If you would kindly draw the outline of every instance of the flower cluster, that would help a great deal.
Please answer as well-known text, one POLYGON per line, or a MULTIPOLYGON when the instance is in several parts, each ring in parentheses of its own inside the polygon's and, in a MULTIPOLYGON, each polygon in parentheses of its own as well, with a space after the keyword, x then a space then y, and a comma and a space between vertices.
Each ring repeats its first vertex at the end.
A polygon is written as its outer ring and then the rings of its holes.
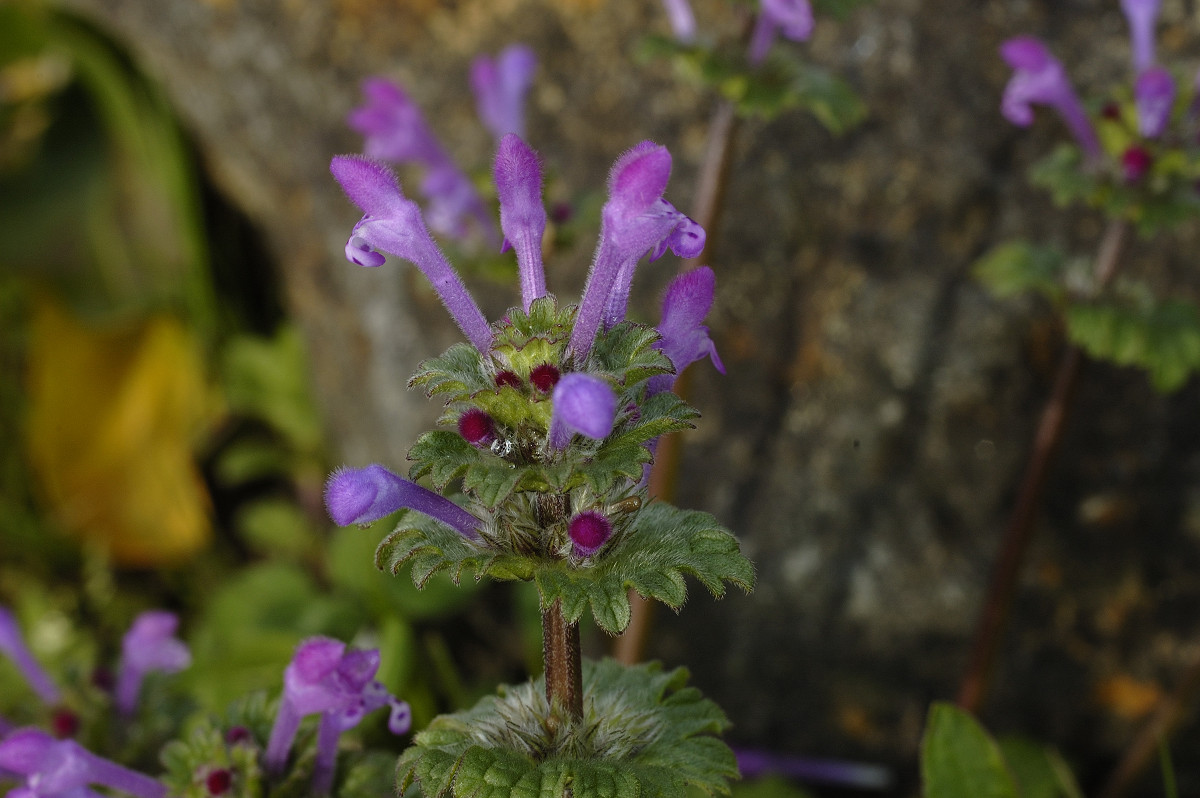
POLYGON ((1070 130, 1082 152, 1086 167, 1094 173, 1109 169, 1117 179, 1127 185, 1139 184, 1158 169, 1158 177, 1166 179, 1177 175, 1189 181, 1196 177, 1195 168, 1186 162, 1192 159, 1173 156, 1194 147, 1199 110, 1194 102, 1181 108, 1180 118, 1171 123, 1177 107, 1176 77, 1156 59, 1154 32, 1162 0, 1120 0, 1130 29, 1133 72, 1131 103, 1108 102, 1093 119, 1077 95, 1063 66, 1040 40, 1026 35, 1007 40, 1001 47, 1001 55, 1014 71, 1002 98, 1002 114, 1011 122, 1024 127, 1033 123, 1033 105, 1047 105, 1056 111, 1070 130))
MULTIPOLYGON (((378 77, 367 80, 363 85, 365 104, 351 112, 347 120, 349 126, 364 136, 364 154, 371 158, 393 163, 414 163, 426 168, 422 191, 429 203, 427 214, 430 226, 438 233, 455 238, 467 237, 472 223, 489 239, 495 239, 495 228, 482 199, 469 178, 457 165, 441 145, 419 109, 402 87, 392 81, 378 77)), ((524 102, 537 66, 536 58, 529 48, 514 44, 494 58, 479 56, 472 62, 470 79, 480 117, 497 140, 509 133, 524 135, 524 102)))
POLYGON ((266 750, 265 763, 268 773, 279 776, 285 771, 289 753, 302 719, 315 714, 320 717, 317 735, 317 754, 313 777, 313 790, 316 795, 327 795, 332 785, 339 738, 342 733, 356 726, 368 714, 385 706, 390 707, 388 726, 392 734, 405 734, 411 726, 411 712, 407 704, 393 697, 382 684, 374 679, 380 663, 379 650, 347 649, 343 642, 323 637, 314 637, 302 642, 284 673, 284 689, 266 750))
POLYGON ((412 383, 450 396, 444 421, 455 430, 428 434, 412 450, 413 476, 431 472, 438 491, 459 474, 470 503, 464 507, 379 465, 335 471, 327 483, 326 504, 338 524, 365 524, 405 507, 448 525, 479 548, 585 561, 599 555, 630 518, 630 497, 640 496, 643 466, 659 433, 687 426, 678 405, 651 401, 671 389, 675 377, 689 364, 706 356, 724 370, 703 321, 713 301, 714 276, 706 266, 681 274, 668 286, 657 330, 624 320, 635 270, 643 255, 657 258, 669 250, 682 257, 699 256, 706 238, 703 229, 664 198, 672 160, 666 148, 646 141, 624 153, 612 167, 597 247, 580 304, 561 308, 546 288, 541 243, 546 224, 539 157, 519 136, 508 133, 500 143, 493 168, 505 246, 516 253, 522 304, 491 325, 429 234, 417 205, 404 197, 394 175, 381 163, 355 155, 335 158, 330 168, 349 198, 365 213, 348 238, 347 257, 357 265, 379 266, 388 252, 412 263, 426 275, 469 342, 422 366, 412 383))
MULTIPOLYGON (((812 9, 809 0, 760 0, 759 7, 747 54, 747 61, 754 67, 763 63, 779 35, 796 42, 806 41, 811 35, 814 24, 812 9)), ((697 29, 695 17, 688 0, 662 0, 674 35, 680 43, 689 44, 695 40, 697 29)))

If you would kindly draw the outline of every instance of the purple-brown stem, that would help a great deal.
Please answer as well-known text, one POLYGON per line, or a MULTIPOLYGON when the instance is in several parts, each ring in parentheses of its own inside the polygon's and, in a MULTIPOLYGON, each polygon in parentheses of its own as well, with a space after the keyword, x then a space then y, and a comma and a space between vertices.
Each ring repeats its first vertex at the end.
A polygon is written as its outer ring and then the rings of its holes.
MULTIPOLYGON (((1068 344, 1059 364, 1051 394, 1043 409, 1017 498, 995 562, 968 663, 959 691, 957 702, 960 707, 972 713, 978 713, 987 694, 994 665, 1005 630, 1024 556, 1033 535, 1034 525, 1052 460, 1060 442, 1071 407, 1084 356, 1076 345, 1068 344)), ((1124 220, 1114 220, 1108 225, 1097 255, 1094 290, 1099 293, 1110 283, 1116 272, 1128 225, 1124 220)))
POLYGON ((545 670, 546 696, 549 704, 560 703, 574 722, 582 719, 583 698, 580 637, 578 623, 568 623, 562 613, 561 601, 556 599, 551 605, 542 609, 543 639, 543 651, 545 670))

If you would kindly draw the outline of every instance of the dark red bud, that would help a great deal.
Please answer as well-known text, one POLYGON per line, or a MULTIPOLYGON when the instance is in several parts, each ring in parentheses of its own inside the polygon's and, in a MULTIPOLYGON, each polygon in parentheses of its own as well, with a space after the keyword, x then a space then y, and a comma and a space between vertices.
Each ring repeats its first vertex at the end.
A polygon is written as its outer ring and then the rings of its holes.
POLYGON ((74 712, 64 708, 59 708, 54 711, 51 721, 51 728, 52 732, 56 738, 60 739, 73 738, 78 731, 80 723, 79 718, 74 712))
POLYGON ((499 371, 495 378, 495 383, 497 387, 509 386, 520 390, 523 386, 521 378, 515 373, 509 370, 499 371))
POLYGON ((215 769, 210 772, 206 778, 205 785, 210 795, 221 795, 229 791, 232 786, 232 773, 227 769, 215 769))
POLYGON ((1104 105, 1101 111, 1101 116, 1105 119, 1115 121, 1119 121, 1121 118, 1121 110, 1119 105, 1114 102, 1109 102, 1104 105))
POLYGON ((461 415, 458 422, 458 431, 463 438, 472 444, 487 444, 494 436, 494 425, 490 416, 485 412, 477 408, 471 408, 461 415))
POLYGON ((233 745, 246 742, 252 742, 252 736, 249 730, 244 726, 232 726, 225 735, 225 739, 228 744, 233 745))
POLYGON ((610 537, 612 532, 612 526, 608 519, 602 514, 596 511, 589 510, 580 513, 570 520, 568 531, 577 554, 583 556, 590 556, 600 549, 610 537))
POLYGON ((1150 168, 1153 162, 1153 157, 1145 148, 1135 145, 1126 149, 1121 158, 1122 169, 1124 180, 1128 183, 1134 183, 1140 181, 1150 168))
POLYGON ((544 393, 549 393, 560 379, 560 372, 558 368, 553 365, 548 363, 544 363, 534 368, 530 374, 530 381, 539 392, 544 393))

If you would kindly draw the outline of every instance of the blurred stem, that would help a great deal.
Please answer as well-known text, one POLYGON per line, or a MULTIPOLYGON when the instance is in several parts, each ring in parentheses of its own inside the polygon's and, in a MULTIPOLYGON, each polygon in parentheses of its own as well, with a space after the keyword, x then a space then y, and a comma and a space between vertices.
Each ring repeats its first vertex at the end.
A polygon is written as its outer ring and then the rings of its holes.
MULTIPOLYGON (((1147 767, 1158 751, 1166 749, 1170 737, 1182 719, 1185 711, 1191 704, 1200 690, 1200 656, 1197 656, 1186 671, 1181 681, 1171 694, 1161 699, 1153 714, 1128 748, 1118 765, 1113 771, 1098 798, 1120 798, 1147 767)), ((1164 768, 1164 779, 1173 779, 1174 773, 1164 768)), ((1165 767, 1169 767, 1169 754, 1165 767)))
MULTIPOLYGON (((691 217, 705 229, 706 239, 703 251, 695 257, 684 261, 680 270, 687 271, 703 264, 714 247, 722 198, 728 178, 731 151, 736 135, 738 121, 733 103, 721 98, 717 103, 710 121, 704 159, 701 166, 691 217)), ((628 666, 642 661, 652 620, 653 604, 631 590, 629 596, 631 607, 631 620, 625 632, 615 640, 613 652, 615 658, 628 666)), ((649 495, 669 502, 673 500, 678 473, 679 452, 677 435, 667 435, 659 440, 649 480, 649 495)), ((672 390, 686 400, 686 379, 681 374, 672 390)))
POLYGON ((580 638, 578 624, 568 623, 563 615, 560 600, 555 600, 552 605, 542 607, 543 639, 543 652, 547 701, 552 705, 557 701, 567 710, 573 721, 582 720, 583 691, 582 686, 580 638))
MULTIPOLYGON (((1051 394, 1043 409, 1017 498, 995 562, 967 667, 959 690, 958 705, 969 712, 978 714, 988 691, 995 662, 1005 630, 1024 556, 1033 535, 1034 526, 1052 460, 1060 442, 1071 407, 1084 357, 1082 351, 1069 342, 1059 364, 1051 394)), ((1116 274, 1120 255, 1128 230, 1128 223, 1120 218, 1109 222, 1096 257, 1094 290, 1097 294, 1105 289, 1116 274)))

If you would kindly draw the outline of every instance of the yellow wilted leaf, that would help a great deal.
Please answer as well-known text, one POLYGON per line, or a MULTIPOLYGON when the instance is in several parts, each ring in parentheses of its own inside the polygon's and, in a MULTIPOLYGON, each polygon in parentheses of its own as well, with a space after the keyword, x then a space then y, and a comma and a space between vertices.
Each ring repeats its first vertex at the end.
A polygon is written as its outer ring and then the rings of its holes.
POLYGON ((214 402, 204 378, 203 364, 190 335, 178 320, 161 315, 121 329, 89 329, 49 300, 36 302, 30 328, 28 449, 31 463, 49 508, 71 534, 105 548, 118 564, 150 566, 181 561, 206 544, 211 535, 209 496, 193 461, 193 443, 213 416, 214 402))

